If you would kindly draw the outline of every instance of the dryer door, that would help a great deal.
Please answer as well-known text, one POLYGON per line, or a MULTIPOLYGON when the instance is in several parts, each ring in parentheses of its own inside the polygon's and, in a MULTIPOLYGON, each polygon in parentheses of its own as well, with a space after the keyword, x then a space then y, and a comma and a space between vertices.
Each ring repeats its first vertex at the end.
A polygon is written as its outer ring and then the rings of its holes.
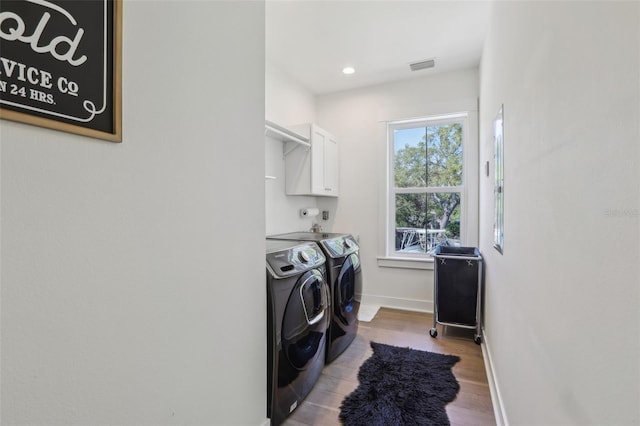
POLYGON ((334 312, 346 326, 356 321, 358 308, 358 303, 355 298, 356 292, 361 286, 360 262, 357 253, 353 253, 346 258, 343 264, 335 284, 334 305, 335 303, 334 312))
POLYGON ((282 339, 283 349, 291 365, 300 371, 304 369, 323 352, 321 342, 326 333, 328 317, 326 313, 328 301, 328 292, 327 285, 321 272, 317 270, 312 270, 307 272, 299 279, 289 297, 285 310, 282 326, 282 339))

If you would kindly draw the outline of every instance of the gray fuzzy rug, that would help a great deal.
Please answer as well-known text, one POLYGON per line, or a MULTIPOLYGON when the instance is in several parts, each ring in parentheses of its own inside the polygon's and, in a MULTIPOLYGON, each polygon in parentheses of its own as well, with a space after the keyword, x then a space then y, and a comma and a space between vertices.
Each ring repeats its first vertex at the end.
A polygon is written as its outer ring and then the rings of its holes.
POLYGON ((446 404, 454 400, 459 389, 459 385, 451 370, 461 358, 451 355, 446 355, 370 342, 374 354, 362 364, 358 373, 359 387, 344 399, 341 406, 340 419, 345 426, 349 426, 450 425, 445 409, 446 404))

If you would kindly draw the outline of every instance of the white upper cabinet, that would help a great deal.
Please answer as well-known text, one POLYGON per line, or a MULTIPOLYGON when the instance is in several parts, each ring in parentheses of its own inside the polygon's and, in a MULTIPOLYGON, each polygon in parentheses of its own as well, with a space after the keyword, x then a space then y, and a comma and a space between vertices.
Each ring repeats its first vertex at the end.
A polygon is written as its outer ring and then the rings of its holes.
POLYGON ((339 153, 337 141, 333 135, 314 124, 305 124, 291 127, 292 130, 309 139, 311 145, 310 149, 297 149, 290 152, 286 155, 286 195, 308 195, 337 197, 339 193, 339 153))

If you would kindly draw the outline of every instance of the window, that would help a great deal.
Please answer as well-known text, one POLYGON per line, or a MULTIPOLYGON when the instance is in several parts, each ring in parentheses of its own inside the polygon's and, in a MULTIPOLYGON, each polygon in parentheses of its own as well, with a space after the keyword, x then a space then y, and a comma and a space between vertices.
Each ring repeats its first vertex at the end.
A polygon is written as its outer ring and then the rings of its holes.
POLYGON ((391 122, 388 126, 389 154, 389 194, 387 255, 395 257, 426 257, 438 244, 459 245, 464 244, 465 221, 467 205, 465 185, 464 149, 467 137, 467 113, 416 120, 391 122))

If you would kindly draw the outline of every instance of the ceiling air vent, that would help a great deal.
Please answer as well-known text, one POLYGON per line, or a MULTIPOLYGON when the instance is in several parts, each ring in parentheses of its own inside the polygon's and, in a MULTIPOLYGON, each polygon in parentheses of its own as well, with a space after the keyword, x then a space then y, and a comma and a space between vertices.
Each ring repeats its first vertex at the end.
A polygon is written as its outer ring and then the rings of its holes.
POLYGON ((409 64, 411 71, 415 71, 424 69, 433 68, 435 65, 435 59, 428 59, 430 60, 426 60, 409 64))

